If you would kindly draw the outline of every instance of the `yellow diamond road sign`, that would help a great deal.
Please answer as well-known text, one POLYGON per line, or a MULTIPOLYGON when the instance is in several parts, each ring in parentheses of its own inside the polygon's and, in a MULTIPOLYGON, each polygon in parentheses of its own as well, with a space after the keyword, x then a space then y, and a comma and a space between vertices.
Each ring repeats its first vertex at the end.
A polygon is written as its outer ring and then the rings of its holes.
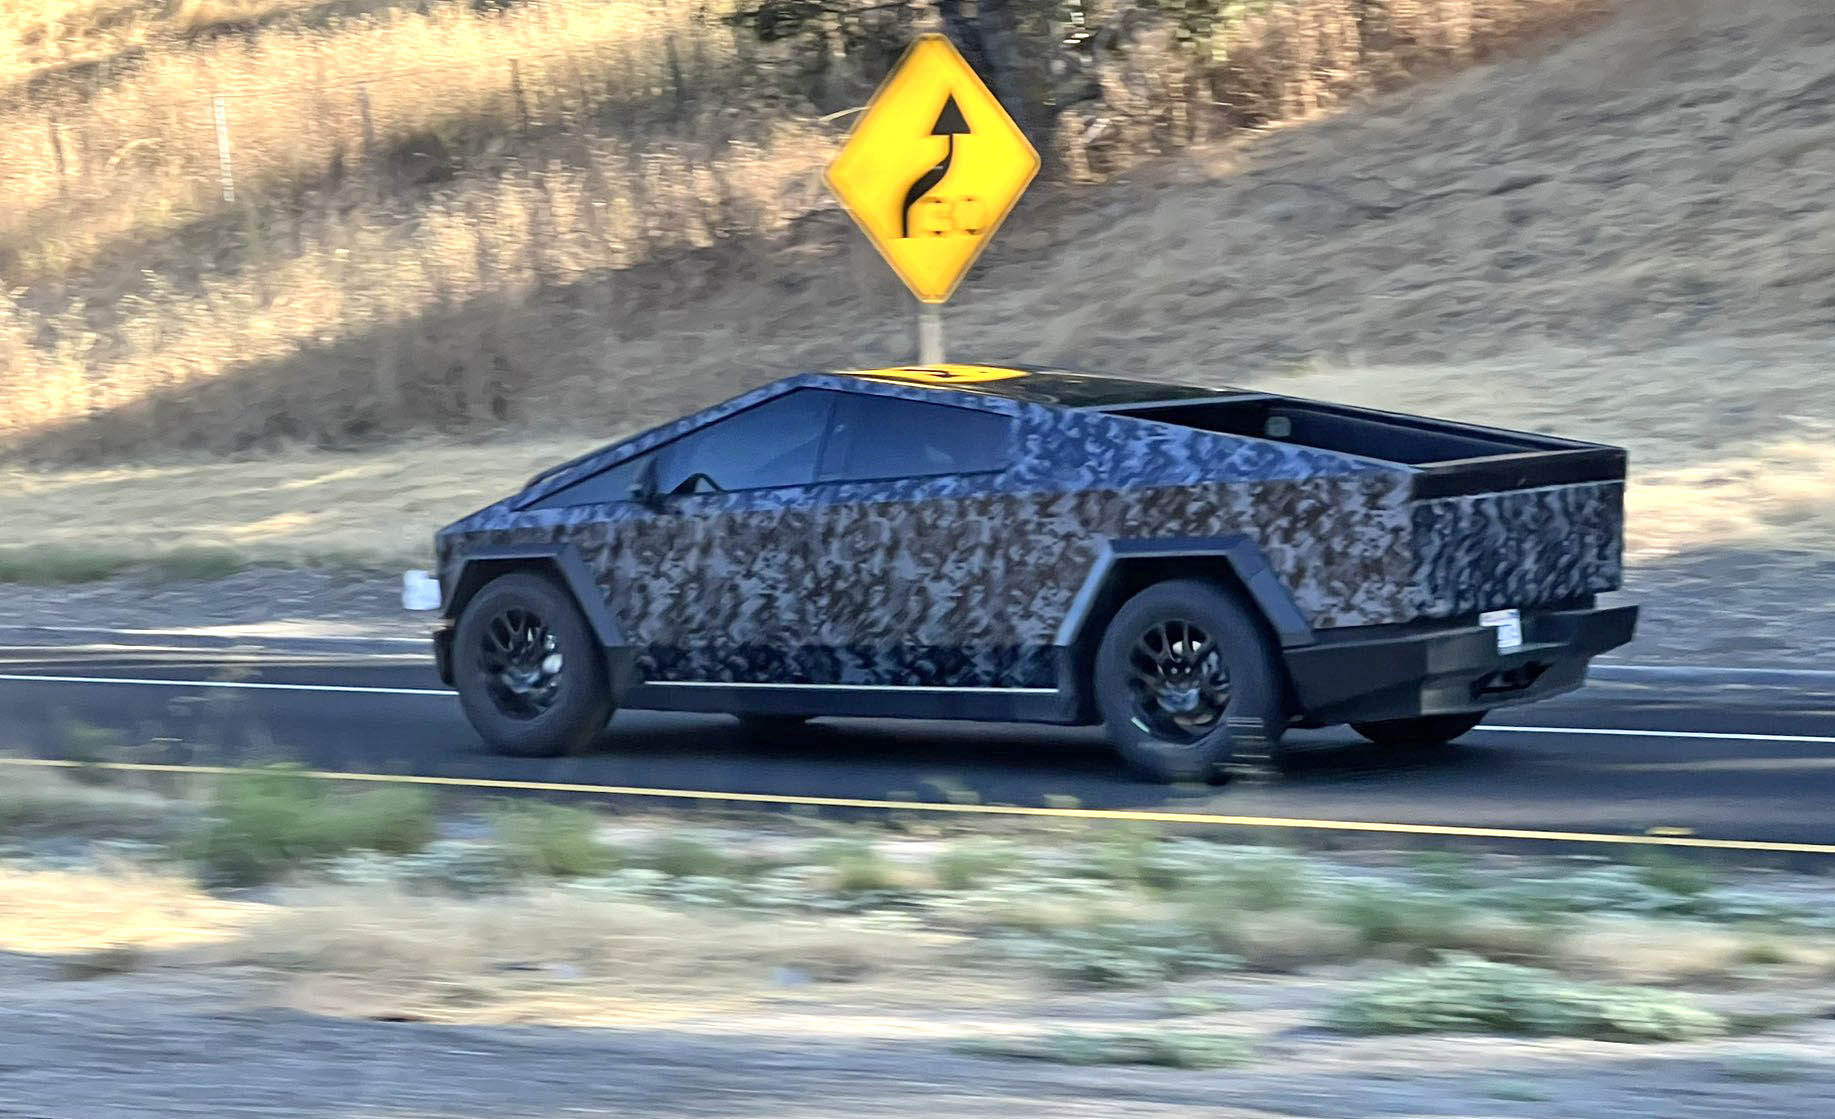
POLYGON ((919 299, 931 303, 945 302, 1035 175, 1041 162, 1035 149, 955 47, 942 35, 925 35, 914 44, 879 89, 826 174, 827 183, 887 261, 919 299))

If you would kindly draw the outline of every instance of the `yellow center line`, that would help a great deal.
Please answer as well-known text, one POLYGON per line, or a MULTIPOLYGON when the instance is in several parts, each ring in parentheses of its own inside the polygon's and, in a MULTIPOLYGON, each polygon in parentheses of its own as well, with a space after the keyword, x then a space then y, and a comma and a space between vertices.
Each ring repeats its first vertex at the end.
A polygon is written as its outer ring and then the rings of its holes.
MULTIPOLYGON (((1126 822, 1194 824, 1222 827, 1267 828, 1600 844, 1658 846, 1757 852, 1835 855, 1835 844, 1709 839, 1673 834, 1680 829, 1655 829, 1658 834, 1625 834, 1427 824, 1234 815, 1175 811, 1041 807, 656 788, 561 782, 313 770, 291 771, 302 777, 320 780, 587 794, 605 796, 734 803, 1126 822)), ((264 772, 250 767, 113 762, 85 762, 60 759, 0 758, 0 766, 239 776, 264 772)))

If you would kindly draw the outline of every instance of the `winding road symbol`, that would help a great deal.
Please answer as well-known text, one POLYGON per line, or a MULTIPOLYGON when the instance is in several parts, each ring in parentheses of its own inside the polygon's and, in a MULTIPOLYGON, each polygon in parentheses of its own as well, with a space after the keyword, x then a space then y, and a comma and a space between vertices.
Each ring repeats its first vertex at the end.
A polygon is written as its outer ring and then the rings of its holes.
POLYGON ((948 146, 942 160, 924 172, 905 192, 900 212, 900 239, 910 238, 910 223, 912 212, 919 201, 947 175, 955 156, 956 136, 972 134, 952 92, 947 98, 928 135, 946 137, 948 146))
POLYGON ((869 240, 920 301, 945 303, 1038 171, 1039 155, 986 84, 945 36, 927 33, 916 40, 876 92, 824 174, 825 181, 869 240))

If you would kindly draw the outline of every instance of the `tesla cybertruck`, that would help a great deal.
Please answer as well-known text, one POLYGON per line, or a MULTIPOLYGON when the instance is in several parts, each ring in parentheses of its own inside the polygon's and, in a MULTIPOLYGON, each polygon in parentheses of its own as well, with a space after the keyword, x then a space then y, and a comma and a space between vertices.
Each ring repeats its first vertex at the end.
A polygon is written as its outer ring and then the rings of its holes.
POLYGON ((1446 743, 1491 712, 1580 687, 1591 657, 1631 640, 1637 607, 1596 601, 1621 583, 1625 453, 1617 448, 1245 390, 1209 389, 1035 368, 947 365, 791 376, 556 467, 436 536, 443 615, 434 635, 438 666, 482 738, 500 750, 541 756, 578 750, 600 733, 616 708, 733 713, 757 727, 783 728, 813 716, 898 717, 1102 724, 1131 767, 1159 780, 1197 780, 1274 755, 1287 728, 1347 723, 1377 744, 1446 743))

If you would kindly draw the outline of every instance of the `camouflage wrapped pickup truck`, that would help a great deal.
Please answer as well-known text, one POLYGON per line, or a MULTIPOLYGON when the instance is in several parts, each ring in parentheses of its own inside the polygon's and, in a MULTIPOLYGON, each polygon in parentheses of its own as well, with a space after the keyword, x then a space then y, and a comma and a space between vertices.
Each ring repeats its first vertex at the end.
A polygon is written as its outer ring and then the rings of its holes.
POLYGON ((618 707, 731 713, 768 727, 826 715, 1101 723, 1135 770, 1166 780, 1202 779, 1232 762, 1269 756, 1289 727, 1347 723, 1377 743, 1445 742, 1474 727, 1486 712, 1580 687, 1590 659, 1631 639, 1637 608, 1596 602, 1621 583, 1624 453, 1615 448, 1237 389, 1206 389, 1034 368, 951 365, 792 376, 546 471, 514 494, 443 529, 436 538, 444 614, 435 639, 439 666, 483 738, 504 751, 546 755, 584 747, 618 707))

